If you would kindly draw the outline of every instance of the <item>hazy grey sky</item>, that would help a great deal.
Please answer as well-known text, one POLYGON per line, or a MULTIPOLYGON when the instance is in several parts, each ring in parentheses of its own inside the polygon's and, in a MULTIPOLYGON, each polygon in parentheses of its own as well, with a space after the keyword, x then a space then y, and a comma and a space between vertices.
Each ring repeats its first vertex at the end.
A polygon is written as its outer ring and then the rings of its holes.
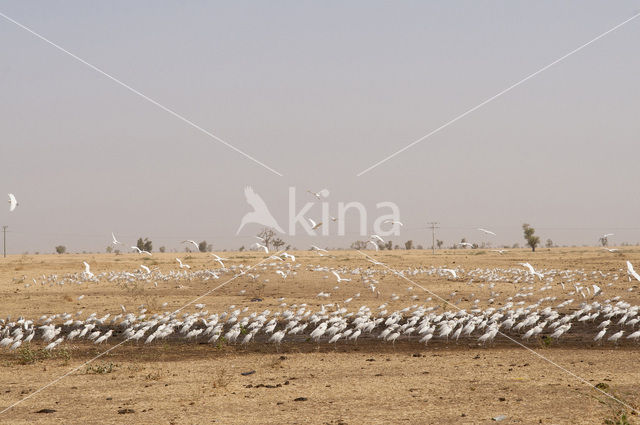
MULTIPOLYGON (((521 222, 531 222, 544 240, 549 237, 561 244, 595 243, 602 232, 615 232, 614 241, 640 242, 638 175, 640 151, 640 18, 633 21, 425 141, 359 178, 355 174, 638 12, 638 1, 516 2, 242 2, 40 2, 0 1, 0 11, 170 108, 284 174, 280 178, 192 128, 6 20, 0 17, 0 193, 15 192, 21 204, 12 215, 5 206, 0 209, 0 224, 10 225, 9 252, 51 252, 56 244, 65 244, 71 251, 102 250, 109 244, 111 230, 129 245, 139 236, 149 236, 157 246, 178 247, 181 239, 205 239, 219 249, 251 244, 258 226, 248 226, 236 237, 241 217, 249 210, 242 189, 249 184, 265 199, 278 221, 286 224, 288 187, 296 186, 300 203, 311 200, 304 190, 330 188, 332 209, 340 201, 362 201, 374 215, 376 201, 397 202, 405 227, 395 244, 409 239, 430 246, 426 221, 437 220, 443 227, 439 235, 448 245, 464 236, 473 241, 491 240, 473 229, 484 226, 498 233, 495 244, 521 242, 521 222)), ((285 238, 294 245, 348 246, 358 235, 285 238)), ((346 226, 357 233, 357 221, 346 226)))

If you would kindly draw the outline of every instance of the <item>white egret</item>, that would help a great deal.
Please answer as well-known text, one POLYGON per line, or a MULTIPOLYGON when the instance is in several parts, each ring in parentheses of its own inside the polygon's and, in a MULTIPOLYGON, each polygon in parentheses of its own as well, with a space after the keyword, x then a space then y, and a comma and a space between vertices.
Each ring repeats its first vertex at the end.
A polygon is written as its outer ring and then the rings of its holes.
POLYGON ((17 206, 19 205, 14 195, 15 194, 9 193, 8 196, 9 200, 8 201, 10 205, 9 210, 10 212, 14 211, 17 206))

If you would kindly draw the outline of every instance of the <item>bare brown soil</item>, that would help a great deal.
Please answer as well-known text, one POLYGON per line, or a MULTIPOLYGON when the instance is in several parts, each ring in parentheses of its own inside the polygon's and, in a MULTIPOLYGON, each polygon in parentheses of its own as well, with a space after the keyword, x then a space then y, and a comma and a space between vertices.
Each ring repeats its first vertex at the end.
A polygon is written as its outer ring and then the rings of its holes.
MULTIPOLYGON (((161 342, 148 345, 127 342, 89 364, 83 364, 117 342, 97 346, 85 343, 65 344, 45 359, 39 342, 28 348, 35 358, 25 358, 29 352, 0 349, 0 410, 26 397, 32 396, 0 416, 0 424, 116 424, 297 423, 302 424, 421 423, 493 423, 492 418, 505 414, 504 423, 565 423, 570 424, 621 423, 621 413, 626 410, 628 423, 636 423, 638 417, 573 376, 528 351, 504 341, 485 348, 473 343, 423 345, 408 340, 393 344, 364 340, 328 346, 305 342, 276 346, 256 343, 247 347, 161 342), (79 369, 39 392, 40 388, 74 369, 79 369), (54 410, 50 413, 35 413, 44 409, 54 410)), ((165 271, 178 269, 174 254, 155 254, 150 261, 136 255, 13 256, 0 261, 1 316, 37 318, 43 314, 83 311, 83 317, 92 312, 117 314, 122 303, 130 312, 143 303, 152 311, 171 311, 233 277, 225 274, 218 281, 164 282, 126 286, 107 283, 23 286, 38 276, 82 271, 82 260, 91 263, 93 273, 111 270, 135 270, 141 263, 165 271)), ((315 310, 323 302, 340 302, 358 292, 362 295, 348 306, 352 309, 389 302, 388 311, 414 304, 424 304, 431 295, 390 273, 381 280, 379 297, 369 291, 356 279, 334 291, 335 279, 323 279, 324 273, 307 270, 306 264, 374 268, 357 252, 343 251, 324 258, 308 252, 295 253, 302 264, 297 275, 284 281, 271 271, 262 273, 268 284, 254 283, 244 276, 230 282, 201 300, 210 312, 224 311, 231 304, 250 307, 252 311, 278 308, 281 296, 288 305, 306 303, 315 310), (321 291, 331 292, 331 299, 321 301, 314 296, 321 291), (390 303, 391 294, 400 295, 400 299, 390 303)), ((640 249, 628 249, 619 254, 588 248, 543 250, 533 253, 519 250, 500 255, 487 251, 447 251, 433 255, 422 251, 369 253, 396 269, 421 266, 459 266, 467 270, 479 267, 512 267, 525 260, 539 268, 615 271, 624 267, 626 258, 640 265, 640 249)), ((544 357, 634 407, 640 405, 640 351, 637 345, 556 344, 549 346, 532 341, 531 347, 544 357)), ((466 281, 421 276, 414 282, 464 309, 470 305, 471 294, 485 301, 490 293, 466 281)), ((640 302, 637 289, 624 278, 613 287, 604 287, 606 298, 618 295, 634 305, 640 302)), ((179 254, 193 269, 214 268, 207 254, 179 254)), ((230 264, 255 264, 262 257, 255 253, 224 253, 230 264)), ((513 284, 497 285, 506 298, 519 290, 513 284)), ((563 300, 567 297, 558 286, 550 292, 563 300)))

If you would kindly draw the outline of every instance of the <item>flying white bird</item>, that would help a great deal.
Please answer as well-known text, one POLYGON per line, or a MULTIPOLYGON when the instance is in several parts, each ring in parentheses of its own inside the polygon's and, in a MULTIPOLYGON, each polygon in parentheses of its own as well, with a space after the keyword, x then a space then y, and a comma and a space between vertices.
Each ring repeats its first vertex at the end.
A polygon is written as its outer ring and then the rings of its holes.
POLYGON ((451 269, 442 269, 443 272, 450 273, 453 279, 455 279, 457 278, 457 274, 455 270, 451 269))
POLYGON ((608 238, 610 236, 614 236, 614 234, 612 233, 608 233, 606 234, 605 234, 601 237, 604 239, 608 238))
POLYGON ((369 240, 365 243, 367 244, 371 243, 374 247, 377 252, 379 249, 378 244, 372 240, 369 240))
POLYGON ((151 273, 151 272, 150 268, 144 265, 140 265, 140 269, 141 268, 147 273, 151 273))
POLYGON ((593 289, 593 297, 594 297, 601 293, 602 291, 600 287, 594 284, 592 285, 593 289))
POLYGON ((527 263, 521 263, 519 264, 525 267, 529 270, 530 274, 537 276, 540 280, 541 279, 543 278, 543 274, 535 271, 535 270, 531 264, 527 263))
POLYGON ((312 228, 312 230, 314 230, 318 228, 322 225, 322 222, 319 222, 317 223, 313 220, 309 218, 308 220, 311 224, 312 228))
POLYGON ((193 244, 198 252, 200 251, 198 243, 197 243, 193 240, 185 240, 180 243, 189 243, 193 244))
POLYGON ((10 205, 9 210, 11 212, 15 210, 15 209, 18 205, 18 203, 15 197, 12 193, 9 193, 8 196, 9 200, 8 201, 10 205))
POLYGON ((476 229, 487 234, 489 234, 495 236, 497 235, 493 232, 489 230, 482 228, 480 228, 476 229))
POLYGON ((262 245, 262 244, 256 242, 254 245, 255 246, 258 248, 260 248, 264 250, 266 254, 267 253, 269 252, 269 251, 266 245, 262 245))
POLYGON ((601 249, 606 250, 609 252, 614 253, 614 252, 618 252, 620 250, 613 248, 602 247, 601 249))
POLYGON ((93 278, 94 276, 90 269, 90 265, 86 262, 83 262, 83 263, 85 267, 85 275, 89 277, 89 278, 93 278))
POLYGON ((399 221, 389 219, 383 221, 384 224, 391 223, 389 224, 403 226, 403 223, 399 221))
POLYGON ((327 250, 320 248, 314 245, 311 245, 311 250, 315 250, 321 252, 328 252, 327 250))
POLYGON ((505 250, 501 250, 495 249, 497 250, 490 250, 493 252, 498 252, 499 254, 503 254, 503 253, 508 251, 505 250))
POLYGON ((222 258, 215 254, 211 253, 212 256, 215 257, 214 260, 220 263, 223 268, 225 267, 225 266, 222 260, 227 260, 226 258, 222 258))
POLYGON ((176 258, 176 259, 179 264, 180 268, 184 268, 188 269, 192 268, 188 265, 186 264, 183 264, 181 260, 178 258, 176 258))
POLYGON ((295 256, 287 253, 285 252, 281 254, 281 256, 285 256, 283 257, 291 259, 294 263, 296 261, 295 258, 295 256))
POLYGON ((335 271, 332 271, 332 272, 337 279, 338 284, 339 283, 343 281, 347 281, 345 282, 351 281, 351 279, 343 278, 341 278, 339 274, 335 271))
POLYGON ((371 240, 375 240, 374 239, 378 240, 383 243, 384 243, 384 242, 383 238, 376 234, 372 234, 370 237, 371 240))
POLYGON ((633 266, 630 261, 627 261, 627 265, 628 273, 629 274, 639 281, 640 281, 640 275, 635 271, 633 266))
POLYGON ((115 245, 120 244, 122 243, 118 241, 115 236, 113 232, 112 233, 112 244, 115 245))
POLYGON ((461 243, 457 243, 456 245, 463 246, 473 247, 473 244, 465 242, 459 242, 461 243))
POLYGON ((130 248, 135 250, 140 254, 144 254, 152 256, 152 255, 149 251, 143 250, 142 250, 136 246, 133 246, 130 248))
POLYGON ((324 197, 325 198, 329 196, 329 190, 327 189, 322 189, 321 191, 317 192, 317 193, 310 190, 307 190, 307 192, 311 194, 317 198, 319 200, 324 197))

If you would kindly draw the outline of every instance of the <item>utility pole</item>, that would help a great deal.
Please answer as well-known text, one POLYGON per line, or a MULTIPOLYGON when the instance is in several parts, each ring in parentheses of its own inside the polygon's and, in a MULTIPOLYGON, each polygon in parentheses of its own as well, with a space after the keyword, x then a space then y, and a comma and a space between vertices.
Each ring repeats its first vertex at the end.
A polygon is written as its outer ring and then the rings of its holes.
POLYGON ((3 232, 3 257, 6 258, 6 230, 8 226, 4 225, 6 226, 2 226, 3 232))
POLYGON ((428 224, 430 225, 432 232, 432 253, 435 254, 435 229, 438 229, 437 225, 440 224, 437 222, 429 222, 428 224))

